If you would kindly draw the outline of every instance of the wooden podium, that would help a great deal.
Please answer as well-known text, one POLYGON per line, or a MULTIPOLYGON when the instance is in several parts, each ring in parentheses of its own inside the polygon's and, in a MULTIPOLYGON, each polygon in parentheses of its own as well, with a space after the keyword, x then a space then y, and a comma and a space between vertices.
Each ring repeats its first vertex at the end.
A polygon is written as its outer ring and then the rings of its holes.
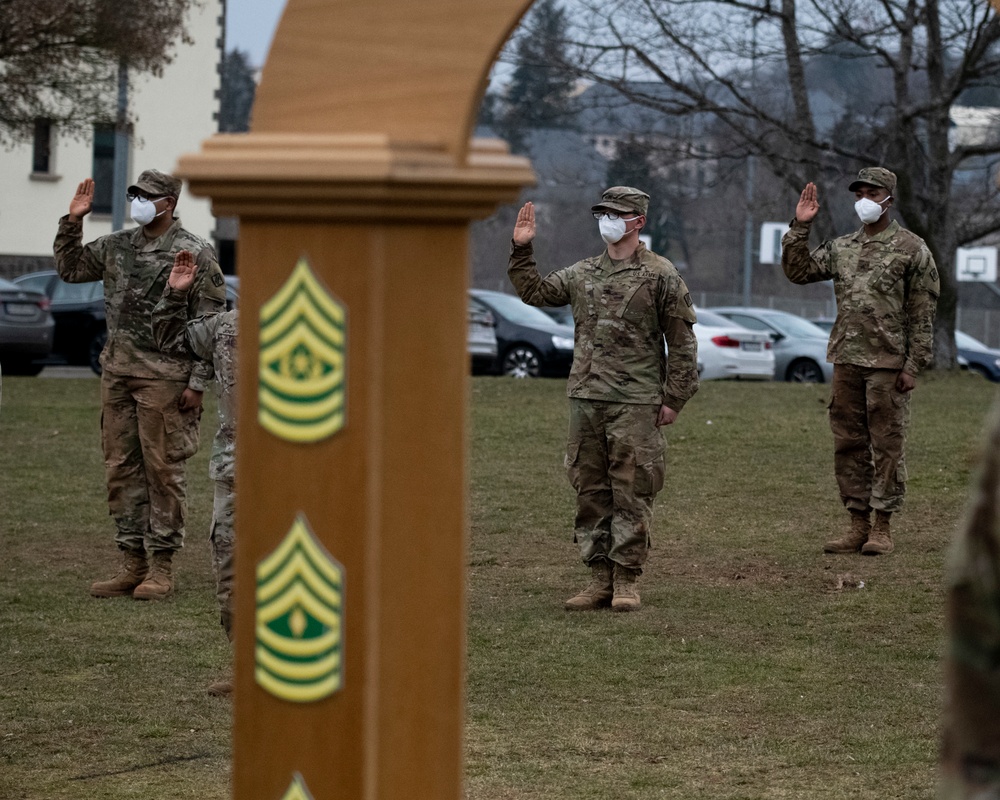
POLYGON ((409 800, 462 797, 466 534, 467 260, 469 223, 516 199, 534 177, 527 160, 510 156, 504 142, 469 140, 491 64, 529 3, 523 0, 373 0, 360 4, 289 0, 259 86, 251 134, 215 136, 178 165, 194 194, 211 197, 215 213, 240 217, 240 301, 234 796, 242 800, 409 800))

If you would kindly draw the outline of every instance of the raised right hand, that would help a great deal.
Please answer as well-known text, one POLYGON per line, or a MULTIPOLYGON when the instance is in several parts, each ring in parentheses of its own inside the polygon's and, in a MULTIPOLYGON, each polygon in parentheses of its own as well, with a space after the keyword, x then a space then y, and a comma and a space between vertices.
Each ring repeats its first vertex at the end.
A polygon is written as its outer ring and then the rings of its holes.
POLYGON ((535 217, 533 205, 529 200, 519 211, 512 237, 516 244, 523 245, 532 241, 536 232, 535 217))
POLYGON ((803 190, 796 207, 795 217, 798 222, 810 222, 815 218, 818 213, 820 206, 818 199, 817 186, 810 181, 803 190))
POLYGON ((197 269, 197 265, 194 256, 190 251, 182 250, 175 255, 175 261, 168 279, 168 286, 174 290, 185 291, 191 287, 194 281, 197 269))
POLYGON ((71 201, 69 208, 69 217, 77 222, 92 211, 95 187, 94 182, 92 178, 88 178, 79 184, 76 193, 71 201))

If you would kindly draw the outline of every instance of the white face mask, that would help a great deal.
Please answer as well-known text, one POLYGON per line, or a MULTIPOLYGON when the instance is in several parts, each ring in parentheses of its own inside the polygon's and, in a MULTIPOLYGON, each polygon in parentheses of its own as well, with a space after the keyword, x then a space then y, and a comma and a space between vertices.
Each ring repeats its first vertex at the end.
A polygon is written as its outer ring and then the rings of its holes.
POLYGON ((889 200, 891 196, 878 203, 867 198, 861 198, 855 204, 855 209, 857 214, 863 223, 868 224, 873 224, 879 220, 886 209, 881 205, 889 200))
POLYGON ((609 244, 616 243, 622 239, 626 231, 626 222, 620 218, 612 221, 605 216, 599 220, 599 229, 602 239, 609 244))
POLYGON ((131 202, 130 211, 131 219, 144 227, 167 210, 165 209, 157 214, 155 207, 155 202, 141 197, 137 197, 131 202))

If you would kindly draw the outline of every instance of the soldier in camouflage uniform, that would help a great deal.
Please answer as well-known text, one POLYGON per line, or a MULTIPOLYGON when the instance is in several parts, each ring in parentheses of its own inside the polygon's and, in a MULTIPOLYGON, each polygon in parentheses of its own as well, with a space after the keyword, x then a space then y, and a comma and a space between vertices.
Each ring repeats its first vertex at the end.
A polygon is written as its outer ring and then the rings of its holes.
MULTIPOLYGON (((221 624, 231 642, 233 634, 233 614, 235 478, 235 447, 237 402, 236 385, 236 358, 238 315, 236 309, 188 320, 189 292, 195 280, 197 265, 190 254, 177 258, 162 298, 152 312, 152 331, 158 349, 171 354, 193 353, 199 360, 212 364, 218 389, 219 428, 214 439, 209 468, 210 477, 215 483, 213 516, 210 537, 221 624)), ((232 680, 226 679, 211 684, 209 693, 227 696, 232 690, 232 680)))
POLYGON ((523 302, 536 306, 571 305, 575 324, 574 358, 567 391, 570 401, 570 425, 566 462, 569 479, 578 495, 574 537, 585 563, 591 568, 592 580, 582 592, 566 601, 566 610, 590 610, 610 605, 613 611, 637 610, 641 603, 636 583, 648 553, 653 502, 664 481, 664 442, 659 427, 671 424, 698 387, 697 346, 692 327, 696 319, 688 289, 671 262, 647 250, 639 239, 650 197, 636 188, 610 187, 592 210, 608 247, 606 251, 542 278, 535 265, 532 244, 536 229, 533 204, 528 203, 518 212, 507 273, 523 302), (664 336, 670 353, 665 353, 664 336))
POLYGON ((137 599, 160 599, 173 593, 172 557, 183 543, 186 502, 186 460, 198 450, 202 394, 212 377, 210 364, 198 364, 189 353, 165 354, 155 346, 150 325, 151 313, 164 288, 173 265, 181 253, 191 251, 202 269, 187 310, 190 317, 225 309, 224 280, 211 245, 184 229, 174 215, 182 181, 157 170, 146 170, 127 191, 138 228, 119 231, 82 245, 82 221, 93 207, 94 183, 90 178, 79 185, 67 215, 61 219, 53 250, 59 275, 68 282, 104 281, 108 339, 101 355, 102 433, 110 512, 116 524, 116 542, 123 555, 124 565, 112 579, 93 583, 90 592, 95 597, 131 596, 137 599))
POLYGON ((904 450, 909 417, 909 399, 917 376, 932 360, 933 324, 939 290, 939 278, 933 257, 922 238, 901 228, 889 215, 897 180, 895 174, 881 167, 863 168, 848 188, 857 196, 856 211, 864 224, 857 232, 826 242, 810 253, 808 246, 809 230, 819 208, 815 184, 807 184, 796 207, 796 217, 782 241, 782 265, 787 278, 798 284, 833 279, 839 312, 830 335, 828 358, 834 365, 829 417, 835 445, 835 471, 843 503, 852 517, 847 533, 825 544, 825 553, 889 554, 894 548, 890 528, 891 515, 902 507, 906 477, 904 450))
POLYGON ((968 800, 1000 797, 1000 672, 997 668, 997 654, 1000 650, 1000 408, 999 404, 994 410, 976 488, 963 525, 951 547, 947 573, 947 604, 948 644, 946 664, 946 699, 941 767, 942 781, 939 796, 944 800, 968 800))

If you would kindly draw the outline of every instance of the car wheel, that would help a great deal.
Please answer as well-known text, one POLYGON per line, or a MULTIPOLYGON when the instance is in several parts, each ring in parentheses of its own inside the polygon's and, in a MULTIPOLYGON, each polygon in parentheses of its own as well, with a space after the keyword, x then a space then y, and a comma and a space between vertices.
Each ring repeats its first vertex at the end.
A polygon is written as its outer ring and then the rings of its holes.
POLYGON ((790 364, 786 372, 786 381, 795 382, 799 382, 822 383, 824 380, 822 370, 818 364, 810 359, 797 359, 790 364))
POLYGON ((538 352, 529 345, 517 345, 506 351, 501 364, 501 371, 503 375, 517 378, 538 377, 541 372, 541 360, 538 352))
POLYGON ((44 364, 39 363, 28 360, 22 360, 12 359, 4 361, 0 366, 0 371, 5 374, 12 376, 38 376, 44 367, 44 364))
POLYGON ((100 362, 100 356, 107 340, 107 330, 104 329, 94 335, 88 347, 88 363, 91 368, 97 375, 101 375, 102 369, 100 362))
POLYGON ((970 363, 968 367, 969 371, 978 375, 988 380, 992 380, 992 379, 989 373, 985 368, 980 365, 970 363))

